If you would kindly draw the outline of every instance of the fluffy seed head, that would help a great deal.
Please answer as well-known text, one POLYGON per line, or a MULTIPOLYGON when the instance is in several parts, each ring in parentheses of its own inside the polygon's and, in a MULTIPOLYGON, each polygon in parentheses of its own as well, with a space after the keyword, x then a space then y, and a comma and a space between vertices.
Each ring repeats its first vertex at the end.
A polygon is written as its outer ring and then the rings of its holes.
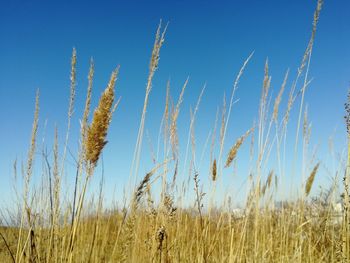
POLYGON ((85 157, 88 164, 94 167, 98 160, 103 148, 107 144, 106 137, 108 128, 111 120, 113 109, 113 105, 115 94, 114 88, 118 73, 118 68, 112 74, 108 85, 101 97, 98 106, 95 110, 93 115, 93 119, 91 124, 87 130, 87 135, 85 141, 85 157))
POLYGON ((38 128, 39 110, 39 90, 37 90, 36 95, 35 104, 34 121, 33 121, 31 137, 30 149, 28 153, 27 163, 26 172, 26 184, 28 184, 32 174, 34 158, 36 146, 36 140, 38 128))
POLYGON ((314 180, 316 174, 319 167, 319 164, 321 163, 317 163, 310 174, 310 175, 307 180, 305 187, 305 195, 308 196, 311 190, 314 180))
POLYGON ((236 156, 239 148, 240 148, 244 141, 247 137, 252 131, 254 129, 249 129, 244 135, 239 138, 231 149, 228 155, 226 162, 225 168, 229 167, 236 156))

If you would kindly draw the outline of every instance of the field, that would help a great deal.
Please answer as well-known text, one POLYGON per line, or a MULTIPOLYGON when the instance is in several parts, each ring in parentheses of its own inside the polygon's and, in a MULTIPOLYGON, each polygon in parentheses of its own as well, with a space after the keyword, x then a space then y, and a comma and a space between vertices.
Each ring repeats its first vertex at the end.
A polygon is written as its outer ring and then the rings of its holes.
MULTIPOLYGON (((242 76, 253 55, 247 57, 233 82, 231 93, 220 106, 208 142, 197 142, 195 135, 196 112, 200 110, 203 89, 195 106, 191 111, 186 157, 180 158, 178 127, 178 120, 187 84, 186 80, 176 101, 171 98, 168 85, 158 137, 158 148, 162 148, 163 156, 157 159, 148 173, 140 176, 140 166, 149 99, 152 94, 152 82, 158 68, 160 55, 168 27, 160 24, 156 33, 150 61, 144 100, 128 186, 125 186, 124 200, 118 200, 118 206, 105 205, 103 175, 96 194, 89 192, 97 167, 103 166, 102 152, 107 142, 108 129, 118 108, 119 101, 116 90, 118 85, 119 67, 114 70, 96 108, 92 111, 91 107, 94 73, 94 61, 90 65, 84 110, 80 120, 80 131, 71 130, 75 108, 77 51, 73 49, 71 61, 71 81, 66 133, 64 142, 59 142, 57 128, 50 153, 40 143, 38 136, 40 109, 40 96, 37 92, 28 156, 19 172, 14 164, 15 179, 20 182, 13 195, 17 197, 18 202, 8 206, 12 208, 0 212, 0 262, 228 262, 350 262, 350 201, 349 197, 350 171, 350 143, 344 160, 340 160, 329 188, 312 196, 313 183, 323 165, 320 158, 308 158, 311 128, 304 99, 310 83, 308 74, 318 21, 323 1, 319 0, 314 15, 310 39, 295 77, 288 88, 291 73, 287 72, 279 90, 272 96, 268 61, 266 61, 257 121, 232 143, 226 140, 228 125, 236 99, 235 94, 242 76), (247 193, 244 201, 238 209, 228 195, 221 196, 224 172, 236 165, 239 158, 241 146, 250 144, 251 173, 247 179, 247 193), (289 200, 281 199, 280 188, 290 166, 303 176, 296 196, 289 200), (196 150, 197 144, 208 144, 210 167, 206 174, 198 172, 196 150), (66 162, 68 153, 75 156, 74 192, 67 192, 62 186, 68 166, 66 162), (79 133, 78 152, 71 154, 69 144, 72 131, 79 133), (41 158, 43 164, 40 172, 41 180, 32 181, 33 174, 39 170, 34 168, 35 158, 41 158), (181 160, 189 161, 189 169, 183 173, 181 160), (266 166, 272 154, 275 159, 273 167, 266 166), (204 186, 203 177, 210 175, 209 185, 204 186), (288 129, 296 130, 296 137, 290 138, 288 129), (293 111, 296 118, 292 125, 289 121, 293 111), (290 150, 287 141, 296 142, 290 150), (230 147, 228 152, 224 151, 226 144, 230 147), (301 154, 301 158, 289 158, 301 154)), ((345 105, 345 125, 350 129, 350 100, 345 105)))

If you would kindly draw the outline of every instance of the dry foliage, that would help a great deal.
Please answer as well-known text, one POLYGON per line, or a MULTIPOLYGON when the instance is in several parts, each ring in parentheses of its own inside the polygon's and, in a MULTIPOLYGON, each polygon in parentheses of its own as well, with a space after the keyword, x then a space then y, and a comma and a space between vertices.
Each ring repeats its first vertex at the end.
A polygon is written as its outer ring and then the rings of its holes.
MULTIPOLYGON (((0 262, 226 262, 348 262, 350 253, 350 207, 349 186, 350 149, 346 169, 340 165, 336 173, 344 173, 344 192, 343 197, 344 209, 337 209, 336 186, 313 197, 313 184, 317 182, 316 174, 323 170, 320 162, 315 165, 306 180, 302 194, 287 202, 281 196, 286 190, 283 186, 284 175, 291 173, 286 170, 287 125, 292 113, 294 103, 301 93, 300 112, 304 113, 304 140, 302 163, 292 168, 303 174, 313 161, 308 159, 308 146, 310 142, 309 122, 303 104, 304 95, 308 82, 307 73, 301 90, 296 94, 298 80, 308 69, 318 20, 323 1, 319 0, 312 25, 311 38, 297 73, 296 79, 291 86, 284 116, 280 119, 278 115, 284 93, 287 88, 288 71, 271 108, 269 103, 272 92, 271 79, 266 62, 257 128, 258 144, 256 148, 252 139, 250 155, 250 164, 245 205, 243 209, 233 209, 232 202, 236 194, 231 192, 218 194, 219 199, 224 196, 223 204, 218 203, 216 189, 226 183, 222 167, 230 167, 233 161, 238 159, 237 152, 253 129, 240 136, 230 150, 224 142, 229 128, 229 121, 239 80, 251 57, 245 61, 234 82, 228 105, 224 96, 220 128, 218 108, 213 131, 207 137, 212 140, 210 150, 209 175, 213 183, 206 186, 202 168, 196 163, 195 118, 204 90, 200 94, 197 104, 191 116, 187 145, 191 142, 192 148, 189 167, 187 167, 187 148, 183 172, 179 138, 177 132, 180 109, 187 84, 187 79, 176 103, 171 112, 170 87, 168 83, 163 119, 158 133, 164 136, 164 160, 160 157, 158 144, 156 156, 152 154, 152 169, 141 180, 137 180, 147 108, 154 75, 159 65, 160 50, 164 42, 165 30, 161 34, 160 25, 157 31, 150 62, 145 97, 130 175, 130 189, 125 193, 122 207, 104 207, 103 176, 100 184, 98 196, 86 196, 90 182, 103 150, 115 107, 115 85, 119 69, 113 71, 109 82, 92 116, 92 122, 88 124, 91 103, 94 66, 92 60, 88 76, 88 86, 84 112, 81 121, 80 140, 73 197, 60 185, 65 179, 64 167, 70 124, 74 112, 76 68, 76 52, 74 48, 72 58, 70 99, 68 109, 68 129, 60 156, 57 128, 55 132, 52 158, 47 151, 42 151, 44 162, 41 181, 38 185, 31 181, 33 173, 39 123, 39 97, 37 93, 31 139, 26 166, 22 169, 24 185, 23 195, 19 194, 17 214, 9 212, 6 227, 0 227, 0 262), (272 157, 275 152, 278 167, 270 167, 269 162, 272 157), (222 152, 229 150, 226 161, 222 161, 222 152), (167 182, 168 177, 173 177, 171 187, 167 182), (189 177, 184 175, 189 170, 189 177), (255 155, 254 148, 258 149, 255 155)), ((350 108, 349 101, 346 105, 348 133, 350 125, 350 108)))

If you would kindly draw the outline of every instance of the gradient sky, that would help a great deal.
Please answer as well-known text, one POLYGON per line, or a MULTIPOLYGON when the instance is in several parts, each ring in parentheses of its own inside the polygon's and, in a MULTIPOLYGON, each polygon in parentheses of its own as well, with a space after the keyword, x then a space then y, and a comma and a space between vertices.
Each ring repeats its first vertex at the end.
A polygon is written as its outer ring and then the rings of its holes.
MULTIPOLYGON (((203 85, 207 85, 196 120, 196 134, 199 156, 208 133, 213 126, 217 107, 221 105, 224 92, 230 94, 232 83, 243 62, 251 52, 255 52, 241 80, 237 96, 240 100, 234 107, 227 136, 227 147, 231 146, 236 139, 250 127, 257 116, 265 59, 269 59, 273 96, 278 92, 286 70, 290 69, 289 89, 309 39, 316 1, 297 0, 293 1, 278 0, 190 1, 32 1, 2 0, 0 5, 0 174, 1 182, 0 205, 8 204, 10 193, 14 159, 25 160, 29 144, 34 105, 35 91, 40 88, 40 128, 38 142, 42 141, 44 124, 47 119, 46 139, 50 150, 54 125, 58 125, 60 141, 64 141, 69 92, 70 57, 74 46, 77 50, 77 98, 70 141, 73 150, 77 145, 79 122, 84 102, 90 56, 95 60, 95 76, 93 94, 93 107, 97 105, 98 98, 108 81, 111 72, 117 65, 121 65, 119 79, 116 86, 117 96, 122 98, 111 125, 104 155, 107 189, 110 196, 115 184, 120 194, 123 185, 127 182, 142 108, 149 63, 155 32, 160 19, 170 22, 161 54, 159 68, 155 76, 147 114, 146 127, 155 148, 164 103, 166 82, 170 78, 172 95, 176 101, 185 78, 190 78, 179 120, 179 132, 183 150, 186 145, 190 106, 194 106, 203 85)), ((350 81, 350 2, 346 0, 326 1, 321 14, 312 58, 310 76, 314 79, 306 96, 313 128, 312 147, 319 145, 319 156, 326 156, 329 135, 334 135, 337 152, 341 151, 345 145, 344 112, 343 107, 350 81)), ((152 168, 148 144, 145 136, 142 173, 152 168)), ((243 182, 246 174, 238 175, 238 181, 243 182)), ((65 183, 70 184, 71 173, 65 183)), ((68 157, 68 162, 72 164, 72 158, 68 157)))

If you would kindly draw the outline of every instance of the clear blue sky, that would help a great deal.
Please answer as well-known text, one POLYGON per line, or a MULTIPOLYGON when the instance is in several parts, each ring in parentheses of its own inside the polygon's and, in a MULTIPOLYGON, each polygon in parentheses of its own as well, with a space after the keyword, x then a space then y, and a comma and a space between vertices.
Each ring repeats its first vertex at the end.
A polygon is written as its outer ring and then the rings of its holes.
MULTIPOLYGON (((96 106, 99 95, 105 87, 111 72, 117 65, 121 66, 119 79, 116 87, 117 95, 122 97, 121 104, 114 116, 104 154, 107 180, 110 194, 113 185, 118 185, 118 192, 127 181, 142 108, 150 56, 156 29, 160 19, 169 22, 165 43, 161 52, 160 65, 155 77, 147 115, 146 125, 155 148, 157 139, 158 129, 164 105, 166 81, 171 78, 172 96, 177 99, 182 84, 189 75, 190 79, 179 121, 182 149, 186 146, 190 104, 194 106, 203 84, 208 83, 197 118, 196 127, 199 155, 209 130, 213 126, 217 106, 221 105, 224 92, 230 93, 232 83, 243 61, 254 50, 255 54, 243 76, 237 95, 240 100, 235 106, 228 131, 227 147, 231 146, 237 137, 250 127, 257 114, 265 59, 269 59, 273 93, 277 93, 286 70, 290 67, 292 80, 309 39, 316 1, 299 0, 295 1, 267 0, 201 1, 23 1, 12 0, 0 2, 0 159, 1 199, 8 201, 13 159, 25 160, 29 143, 36 88, 40 90, 40 122, 39 143, 42 139, 44 123, 48 119, 47 138, 50 144, 53 132, 53 126, 57 123, 62 143, 65 131, 69 91, 70 58, 73 46, 77 49, 77 98, 70 143, 74 149, 77 144, 78 128, 86 91, 89 60, 92 55, 95 62, 95 75, 92 106, 96 106)), ((350 2, 346 0, 326 0, 321 15, 313 53, 310 76, 314 78, 306 97, 313 126, 313 145, 320 144, 320 155, 325 155, 328 137, 336 129, 337 150, 341 151, 345 138, 343 119, 344 112, 343 107, 350 81, 350 2)), ((142 172, 152 168, 145 139, 142 172)), ((243 181, 245 174, 238 178, 243 181)))

